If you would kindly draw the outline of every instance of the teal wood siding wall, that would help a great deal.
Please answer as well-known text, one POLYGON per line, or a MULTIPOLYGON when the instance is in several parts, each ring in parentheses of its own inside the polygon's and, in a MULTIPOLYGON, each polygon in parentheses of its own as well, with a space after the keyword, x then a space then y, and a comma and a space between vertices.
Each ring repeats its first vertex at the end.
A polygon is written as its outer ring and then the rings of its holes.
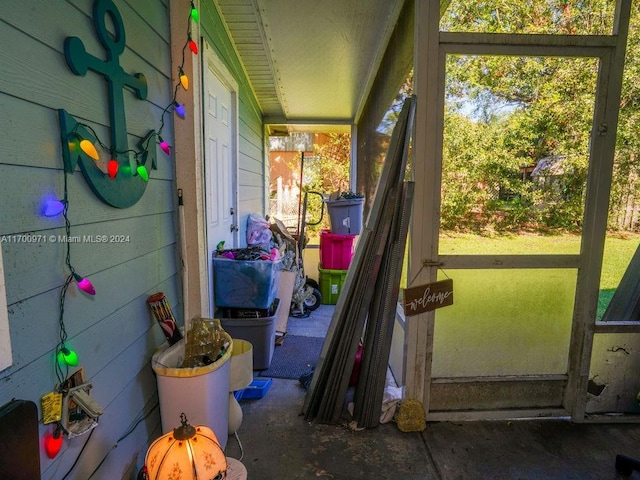
MULTIPOLYGON (((78 170, 68 177, 69 216, 73 235, 126 235, 129 242, 94 244, 80 242, 71 245, 72 264, 78 272, 89 277, 97 290, 94 298, 84 295, 72 284, 68 291, 64 316, 69 345, 78 352, 87 380, 93 383, 92 397, 105 409, 90 440, 88 434, 65 441, 60 454, 51 461, 41 449, 42 479, 60 479, 70 469, 87 440, 88 444, 69 478, 86 480, 106 454, 110 454, 92 479, 135 478, 150 440, 160 434, 156 379, 149 363, 152 354, 165 338, 144 303, 149 294, 162 290, 171 301, 175 314, 180 316, 180 290, 176 258, 176 208, 174 198, 174 170, 172 159, 159 150, 157 171, 152 171, 146 193, 136 205, 127 209, 115 209, 98 200, 78 170), (150 410, 151 414, 112 450, 119 438, 150 410)), ((110 143, 106 83, 103 77, 90 70, 84 77, 74 75, 66 64, 62 45, 67 36, 79 36, 89 53, 105 59, 105 50, 96 37, 92 16, 93 0, 28 0, 0 2, 0 70, 0 130, 2 136, 0 162, 0 238, 23 233, 64 236, 63 218, 49 219, 37 214, 44 194, 63 196, 63 172, 57 109, 62 108, 92 127, 106 144, 110 143)), ((13 359, 13 365, 0 373, 0 405, 14 398, 34 401, 40 409, 40 398, 55 387, 53 356, 58 339, 58 306, 60 290, 68 273, 64 264, 65 246, 59 242, 5 243, 1 244, 5 276, 13 359)), ((159 128, 163 108, 169 103, 174 90, 171 79, 168 0, 114 1, 125 23, 126 49, 119 61, 127 73, 143 72, 148 82, 148 97, 144 102, 125 92, 127 127, 131 145, 150 129, 159 128)), ((172 113, 167 118, 162 137, 173 143, 172 113)), ((51 426, 40 426, 40 438, 51 426)))
MULTIPOLYGON (((149 358, 165 338, 144 303, 149 294, 162 290, 169 298, 178 321, 182 325, 176 239, 176 208, 173 159, 158 151, 158 169, 151 172, 147 190, 139 202, 129 209, 115 209, 98 200, 78 170, 68 178, 69 217, 73 235, 126 235, 128 243, 75 243, 71 245, 72 264, 78 272, 89 277, 97 290, 95 297, 86 296, 72 284, 67 293, 64 317, 69 346, 77 351, 94 399, 105 409, 78 463, 68 478, 86 480, 106 454, 107 458, 93 478, 132 479, 142 465, 148 444, 161 433, 156 382, 149 358), (149 411, 149 415, 124 440, 117 441, 149 411)), ((90 54, 104 58, 104 49, 96 37, 92 16, 93 0, 24 0, 19 7, 12 2, 0 2, 0 39, 7 48, 0 49, 0 109, 1 153, 0 160, 0 239, 22 234, 61 237, 65 235, 63 218, 43 218, 39 212, 44 195, 62 197, 64 180, 57 110, 63 108, 79 120, 91 126, 105 143, 109 143, 109 121, 105 78, 90 70, 84 78, 73 74, 67 65, 62 51, 65 37, 78 36, 90 54)), ((6 242, 1 243, 14 364, 0 373, 0 406, 14 398, 30 400, 40 406, 40 397, 53 390, 57 382, 52 361, 59 334, 58 309, 60 290, 68 273, 64 265, 65 245, 59 242, 6 242)), ((131 146, 150 129, 158 129, 164 108, 172 99, 168 0, 114 1, 124 21, 126 48, 119 61, 127 73, 144 73, 148 82, 148 99, 141 101, 125 91, 127 126, 131 146)), ((232 46, 212 3, 205 2, 201 9, 202 32, 240 84, 239 123, 239 174, 241 240, 249 212, 264 212, 266 203, 263 124, 261 112, 232 46)), ((51 461, 41 448, 42 479, 61 479, 74 463, 90 434, 65 441, 60 454, 51 461)), ((166 115, 162 138, 173 144, 173 117, 166 115)), ((41 438, 52 426, 39 425, 41 438)))
POLYGON ((246 223, 249 213, 257 213, 264 214, 268 204, 267 192, 265 180, 269 170, 265 165, 264 133, 262 118, 262 114, 244 71, 213 2, 201 2, 201 20, 202 34, 237 81, 239 86, 239 156, 238 160, 239 172, 238 178, 239 196, 239 213, 240 239, 241 245, 246 245, 246 223))

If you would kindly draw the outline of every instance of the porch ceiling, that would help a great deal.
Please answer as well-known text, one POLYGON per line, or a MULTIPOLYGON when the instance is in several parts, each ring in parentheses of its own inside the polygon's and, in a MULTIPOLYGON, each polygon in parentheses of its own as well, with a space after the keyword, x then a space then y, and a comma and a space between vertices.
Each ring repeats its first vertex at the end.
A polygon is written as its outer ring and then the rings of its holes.
POLYGON ((347 131, 360 113, 392 31, 395 25, 404 0, 213 0, 218 7, 254 90, 267 124, 273 124, 273 130, 301 130, 313 125, 342 125, 347 131))

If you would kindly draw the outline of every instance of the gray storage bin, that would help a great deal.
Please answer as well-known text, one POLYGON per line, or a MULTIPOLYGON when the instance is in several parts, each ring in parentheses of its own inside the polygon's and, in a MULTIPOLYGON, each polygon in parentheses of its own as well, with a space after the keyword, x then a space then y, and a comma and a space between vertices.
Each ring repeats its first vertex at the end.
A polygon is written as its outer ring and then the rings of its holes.
POLYGON ((240 339, 245 340, 251 343, 253 347, 253 368, 256 370, 263 370, 269 368, 273 355, 275 344, 276 322, 278 312, 281 306, 279 301, 274 315, 268 317, 250 318, 220 318, 223 329, 234 339, 240 339))
POLYGON ((327 206, 330 219, 331 229, 331 234, 346 235, 359 235, 362 229, 364 198, 355 198, 351 199, 340 199, 333 201, 326 201, 327 206))

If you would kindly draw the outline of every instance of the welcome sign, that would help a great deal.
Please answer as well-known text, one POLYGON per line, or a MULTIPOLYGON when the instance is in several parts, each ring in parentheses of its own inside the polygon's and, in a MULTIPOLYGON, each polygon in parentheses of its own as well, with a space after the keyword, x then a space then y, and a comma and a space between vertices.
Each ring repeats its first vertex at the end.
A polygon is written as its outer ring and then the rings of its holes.
POLYGON ((408 316, 415 315, 453 304, 453 279, 448 279, 407 289, 404 289, 404 302, 403 306, 405 315, 408 316))

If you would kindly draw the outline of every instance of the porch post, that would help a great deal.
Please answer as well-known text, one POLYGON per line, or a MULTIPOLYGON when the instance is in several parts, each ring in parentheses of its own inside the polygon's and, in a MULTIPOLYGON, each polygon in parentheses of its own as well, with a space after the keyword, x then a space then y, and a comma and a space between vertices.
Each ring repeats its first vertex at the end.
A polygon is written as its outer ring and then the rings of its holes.
POLYGON ((350 187, 351 191, 356 192, 357 190, 357 147, 358 143, 357 130, 357 123, 351 124, 350 134, 351 132, 351 142, 350 149, 351 153, 350 158, 350 187))
MULTIPOLYGON (((424 261, 436 261, 438 249, 438 226, 439 222, 441 154, 442 144, 442 94, 444 77, 439 66, 439 35, 440 1, 415 0, 414 46, 414 92, 416 96, 415 127, 415 137, 413 141, 413 168, 415 184, 415 195, 410 234, 408 282, 413 284, 428 283, 436 279, 437 268, 423 267, 424 261)), ((406 321, 406 360, 405 397, 422 401, 425 411, 429 410, 432 351, 433 345, 434 311, 421 315, 408 317, 406 321)))
MULTIPOLYGON (((186 252, 186 257, 178 259, 183 285, 183 308, 185 325, 193 316, 209 316, 208 287, 208 270, 205 234, 206 228, 204 216, 203 171, 202 137, 201 70, 198 56, 186 55, 184 59, 184 71, 190 79, 190 87, 188 91, 179 91, 179 102, 184 104, 187 111, 194 112, 184 119, 174 123, 174 144, 173 159, 175 163, 176 188, 182 190, 183 205, 182 211, 184 226, 184 239, 180 234, 176 241, 182 243, 180 251, 186 252)), ((185 12, 190 11, 190 0, 173 0, 169 2, 170 14, 171 46, 173 85, 177 83, 178 67, 182 63, 183 48, 187 41, 185 26, 185 12)), ((199 23, 193 22, 192 29, 192 38, 196 41, 200 40, 199 23)), ((195 0, 196 6, 200 3, 195 0)))
POLYGON ((614 51, 602 59, 599 69, 595 108, 590 146, 590 163, 587 183, 583 231, 581 249, 581 267, 578 272, 573 324, 569 354, 568 379, 564 406, 571 414, 573 421, 584 422, 586 414, 587 390, 590 373, 591 358, 595 329, 596 310, 606 233, 620 102, 627 40, 631 8, 631 0, 617 0, 613 32, 617 42, 614 51))

